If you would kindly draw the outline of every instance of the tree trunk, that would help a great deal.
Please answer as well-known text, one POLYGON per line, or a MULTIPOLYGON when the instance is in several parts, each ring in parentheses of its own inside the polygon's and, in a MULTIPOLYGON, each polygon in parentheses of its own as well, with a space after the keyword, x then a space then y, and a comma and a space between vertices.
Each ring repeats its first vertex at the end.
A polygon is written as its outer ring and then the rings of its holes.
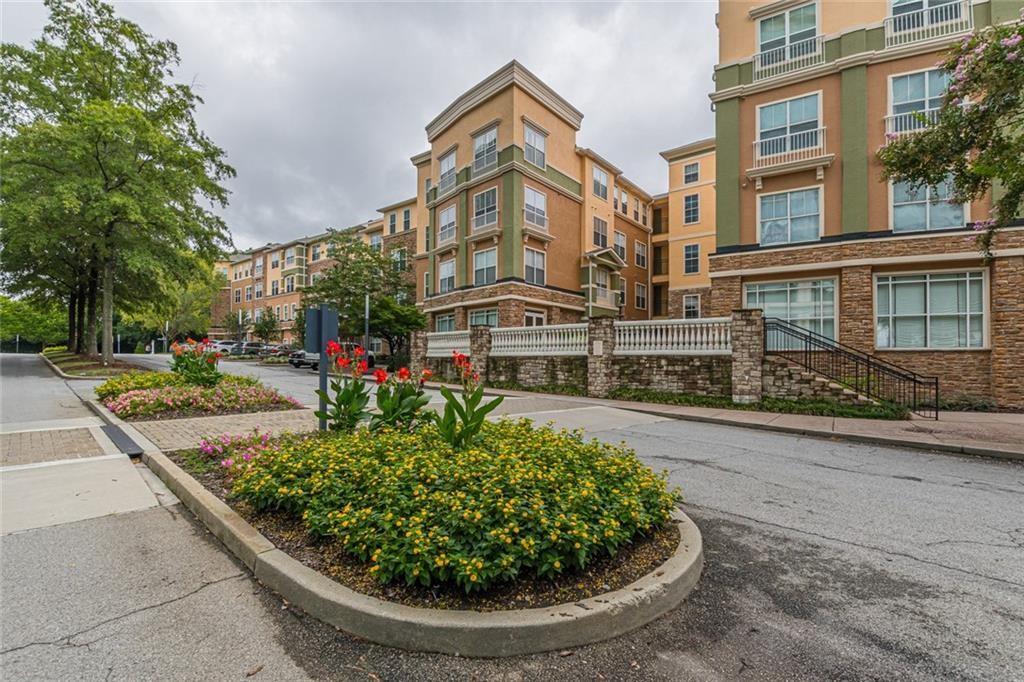
POLYGON ((68 333, 66 345, 70 351, 74 352, 76 348, 77 338, 77 331, 76 327, 77 319, 77 286, 71 290, 68 299, 67 313, 68 317, 68 333))
POLYGON ((86 289, 84 284, 80 282, 77 286, 77 292, 76 333, 74 352, 79 355, 85 351, 85 330, 86 308, 86 289))
POLYGON ((113 313, 113 264, 112 259, 108 257, 104 262, 102 296, 102 361, 104 365, 111 365, 114 360, 112 311, 113 313))
POLYGON ((97 325, 98 313, 97 309, 98 281, 98 272, 94 265, 90 269, 87 296, 86 345, 84 352, 89 356, 94 357, 98 355, 97 332, 97 325))

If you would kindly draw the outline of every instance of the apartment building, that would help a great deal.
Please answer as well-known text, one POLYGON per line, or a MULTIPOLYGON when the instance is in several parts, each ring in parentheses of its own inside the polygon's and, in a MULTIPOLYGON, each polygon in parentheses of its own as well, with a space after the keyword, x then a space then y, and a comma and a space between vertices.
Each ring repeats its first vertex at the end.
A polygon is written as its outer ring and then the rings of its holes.
POLYGON ((461 330, 476 324, 512 326, 569 323, 591 316, 620 315, 630 320, 650 317, 650 207, 652 197, 625 177, 621 170, 595 152, 575 144, 583 116, 574 106, 514 60, 468 90, 425 127, 430 149, 410 159, 417 170, 417 196, 410 213, 424 227, 416 237, 417 300, 428 318, 431 331, 461 330))
POLYGON ((720 39, 713 100, 716 124, 716 246, 709 259, 712 295, 704 313, 720 316, 739 306, 756 307, 910 370, 939 377, 944 395, 990 396, 1003 406, 1024 407, 1024 322, 1024 224, 1008 228, 996 238, 993 260, 984 262, 973 243, 972 222, 989 217, 989 199, 966 205, 950 204, 946 186, 928 189, 884 182, 874 152, 891 135, 912 135, 933 119, 947 84, 947 75, 937 67, 951 44, 973 29, 1018 18, 1021 1, 911 0, 844 2, 836 0, 758 2, 721 0, 718 21, 720 39))
POLYGON ((653 222, 652 246, 653 258, 652 283, 654 306, 652 316, 691 319, 701 317, 706 306, 711 285, 708 258, 715 249, 716 208, 715 203, 715 139, 710 137, 660 153, 667 163, 669 192, 655 198, 653 205, 653 222))

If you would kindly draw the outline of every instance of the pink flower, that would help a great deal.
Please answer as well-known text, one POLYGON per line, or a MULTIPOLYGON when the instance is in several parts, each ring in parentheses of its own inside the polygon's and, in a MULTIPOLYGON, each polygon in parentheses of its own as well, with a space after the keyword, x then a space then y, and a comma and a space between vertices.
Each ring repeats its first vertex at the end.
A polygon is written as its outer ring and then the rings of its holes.
POLYGON ((1006 61, 1011 62, 1016 62, 1019 57, 1019 55, 1017 51, 1013 52, 1007 53, 1006 57, 1006 61))
POLYGON ((227 468, 228 468, 234 465, 234 461, 232 459, 228 458, 227 459, 223 459, 220 463, 222 467, 227 468))
POLYGON ((1010 48, 1016 47, 1018 45, 1024 40, 1024 36, 1020 34, 1016 34, 1010 37, 1002 39, 1000 43, 1003 47, 1010 48))

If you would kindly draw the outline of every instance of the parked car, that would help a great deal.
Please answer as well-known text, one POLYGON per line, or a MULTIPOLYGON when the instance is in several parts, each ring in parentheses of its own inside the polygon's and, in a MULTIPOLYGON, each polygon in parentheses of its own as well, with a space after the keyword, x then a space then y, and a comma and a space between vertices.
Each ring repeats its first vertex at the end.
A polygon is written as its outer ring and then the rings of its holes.
POLYGON ((288 357, 293 353, 294 349, 290 344, 278 344, 274 345, 266 345, 259 355, 266 357, 288 357))
POLYGON ((264 344, 257 342, 245 342, 243 345, 243 354, 250 355, 259 355, 264 348, 264 344))
MULTIPOLYGON (((288 362, 294 367, 299 368, 307 366, 314 370, 318 370, 320 357, 319 353, 309 353, 300 350, 290 354, 288 362)), ((375 368, 375 357, 373 351, 366 351, 366 357, 368 368, 375 368)), ((350 343, 346 342, 341 344, 344 350, 350 353, 359 344, 350 343)))
POLYGON ((213 343, 212 346, 213 350, 223 353, 227 353, 231 350, 229 349, 237 343, 235 341, 225 340, 220 340, 213 343))
POLYGON ((235 356, 244 354, 244 343, 240 342, 233 342, 227 348, 225 352, 229 355, 235 356))
POLYGON ((302 350, 298 350, 289 354, 288 359, 289 364, 296 368, 300 368, 308 365, 309 364, 306 360, 306 353, 302 350))

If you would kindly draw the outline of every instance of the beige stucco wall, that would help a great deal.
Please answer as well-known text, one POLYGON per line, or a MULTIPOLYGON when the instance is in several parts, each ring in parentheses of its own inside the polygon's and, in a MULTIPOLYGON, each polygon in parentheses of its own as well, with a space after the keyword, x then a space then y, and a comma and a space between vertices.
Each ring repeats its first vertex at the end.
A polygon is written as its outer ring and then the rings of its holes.
MULTIPOLYGON (((546 163, 564 174, 579 180, 579 165, 576 152, 576 133, 575 129, 527 93, 517 86, 513 86, 514 96, 514 106, 512 124, 513 141, 519 148, 524 148, 524 117, 549 134, 546 143, 546 163)), ((499 148, 506 146, 501 144, 499 134, 499 148)))

